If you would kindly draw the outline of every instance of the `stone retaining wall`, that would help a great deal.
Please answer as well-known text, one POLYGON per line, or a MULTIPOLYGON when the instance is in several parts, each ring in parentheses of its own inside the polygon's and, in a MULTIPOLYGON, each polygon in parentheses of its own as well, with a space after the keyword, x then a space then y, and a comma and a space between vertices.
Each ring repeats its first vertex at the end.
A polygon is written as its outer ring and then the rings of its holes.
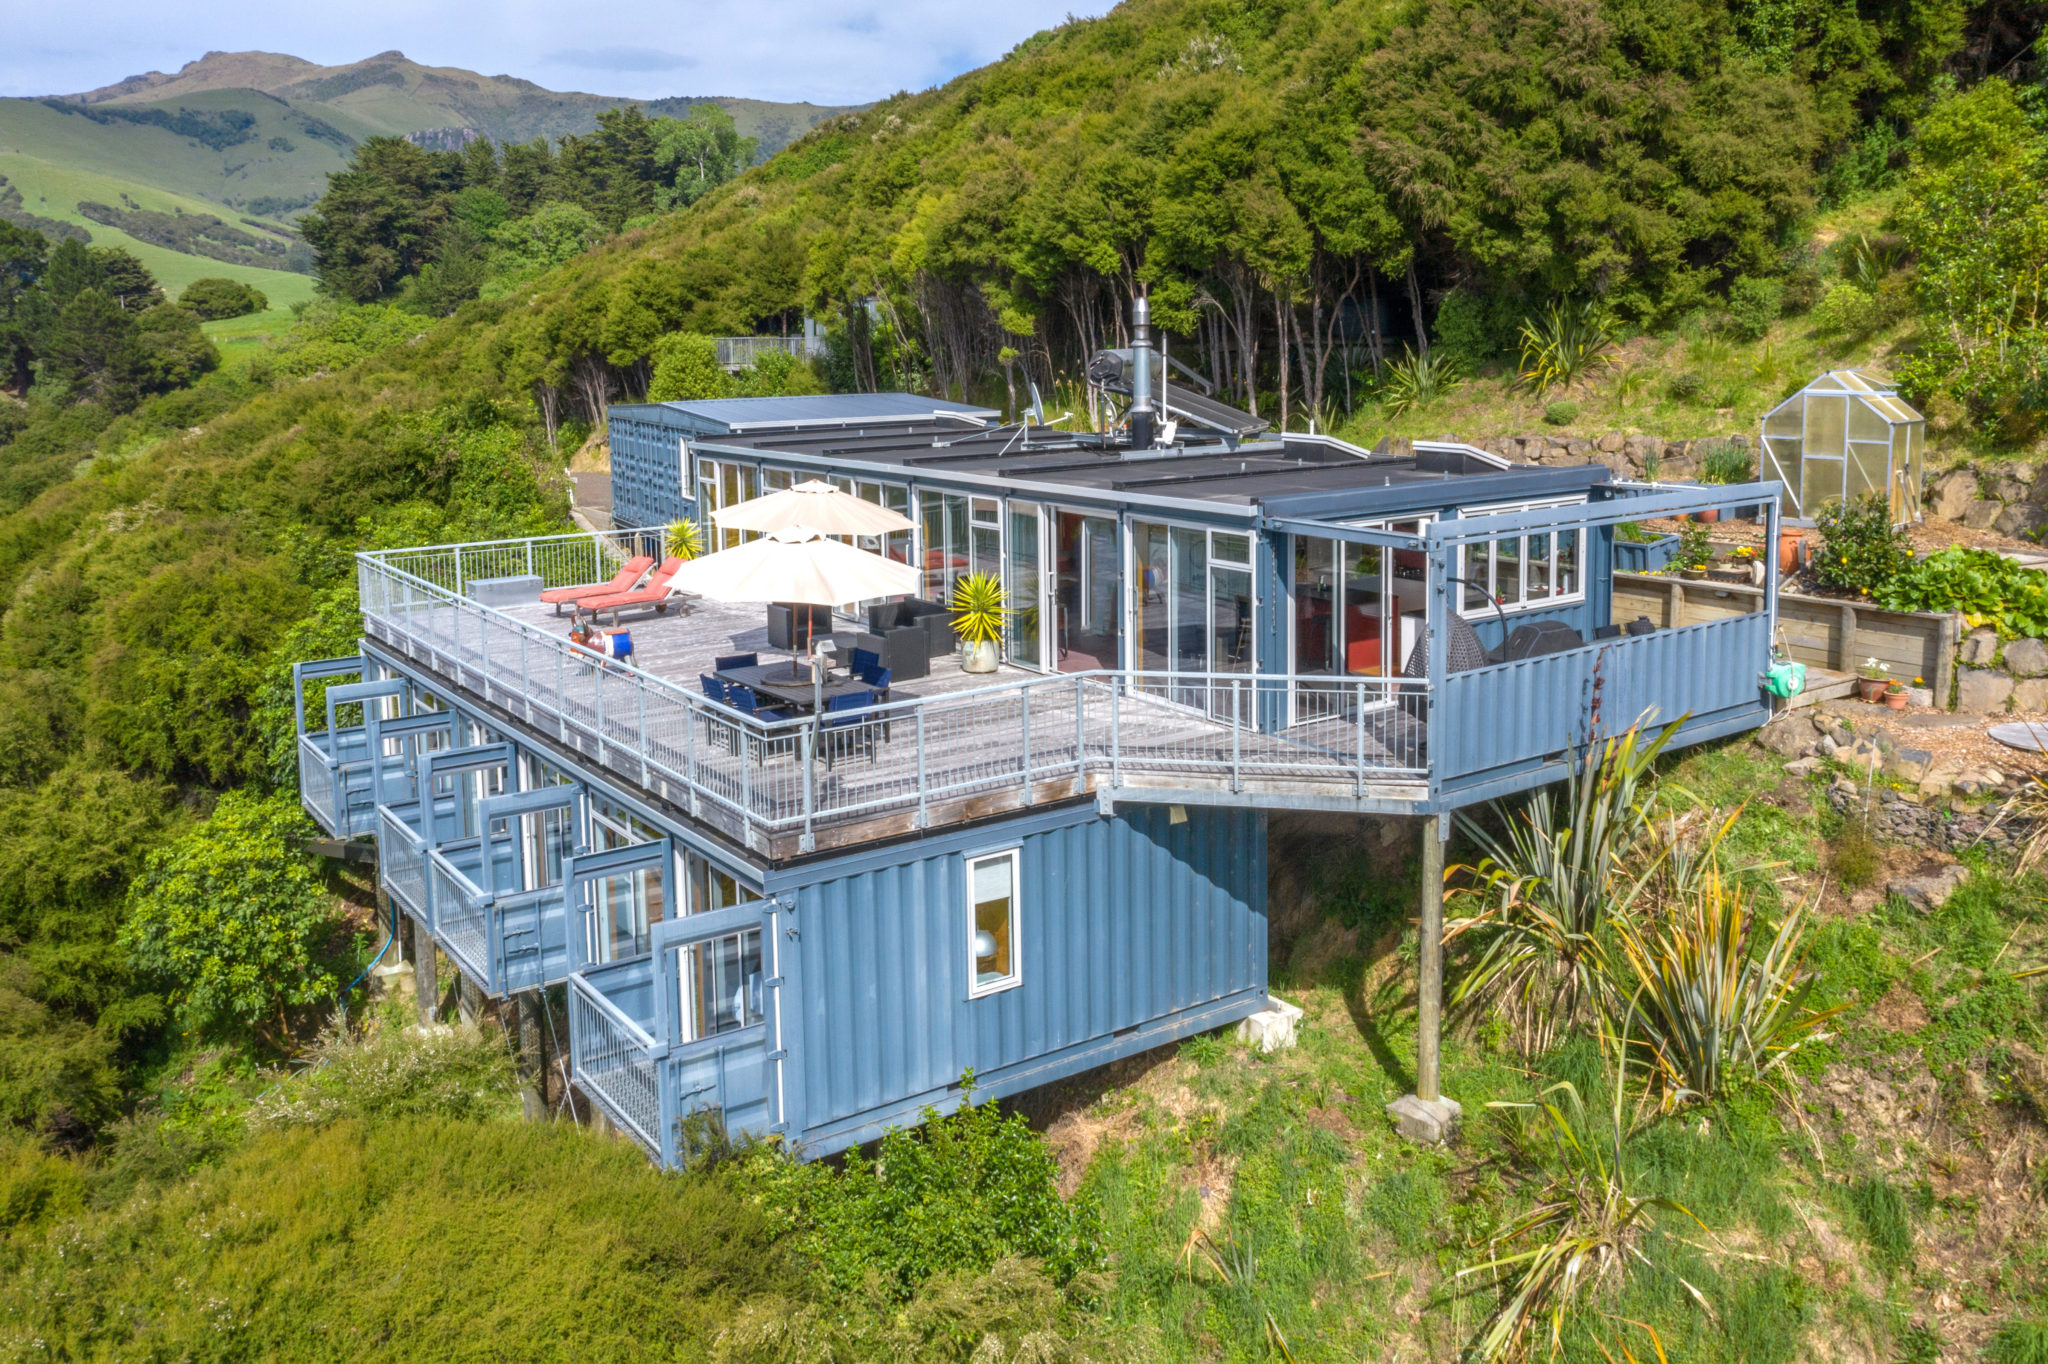
POLYGON ((2048 465, 2025 463, 2002 463, 1984 470, 1965 466, 1935 478, 1927 492, 1925 506, 1927 513, 1977 529, 1986 529, 2019 539, 2032 539, 2048 525, 2048 465))
MULTIPOLYGON (((2031 829, 2009 818, 1990 829, 2002 804, 1994 803, 1979 807, 1955 806, 1940 800, 1929 802, 1905 792, 1879 787, 1868 792, 1871 836, 1919 848, 1958 853, 1974 845, 2001 851, 2013 850, 2026 841, 2031 829)), ((1843 777, 1829 789, 1831 807, 1848 820, 1862 821, 1867 793, 1862 785, 1843 777)))

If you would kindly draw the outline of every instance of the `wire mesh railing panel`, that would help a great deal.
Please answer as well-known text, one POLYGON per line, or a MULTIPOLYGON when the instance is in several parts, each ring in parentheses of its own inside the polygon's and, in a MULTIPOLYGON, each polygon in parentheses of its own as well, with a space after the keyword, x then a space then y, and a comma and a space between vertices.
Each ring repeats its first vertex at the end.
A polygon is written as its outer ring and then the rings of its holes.
POLYGON ((466 973, 480 983, 488 983, 488 927, 485 917, 488 911, 484 894, 437 852, 431 852, 427 859, 428 874, 431 880, 434 908, 434 930, 443 947, 466 973))
POLYGON ((612 1009, 580 976, 569 980, 571 1051, 574 1080, 597 1098, 653 1154, 660 1154, 661 1110, 656 1062, 651 1053, 651 1040, 612 1009))
POLYGON ((333 774, 325 754, 308 736, 300 735, 297 742, 298 775, 302 798, 316 820, 329 835, 339 834, 333 774))
POLYGON ((378 808, 378 850, 380 874, 387 892, 415 917, 425 918, 428 912, 424 844, 389 806, 378 808))

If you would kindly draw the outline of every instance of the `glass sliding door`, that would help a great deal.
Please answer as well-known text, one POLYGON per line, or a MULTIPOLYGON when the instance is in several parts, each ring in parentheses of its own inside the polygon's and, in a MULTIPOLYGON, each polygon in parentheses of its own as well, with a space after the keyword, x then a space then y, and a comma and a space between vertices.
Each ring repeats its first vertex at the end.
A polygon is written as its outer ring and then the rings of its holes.
POLYGON ((923 599, 943 604, 950 601, 952 583, 972 570, 968 534, 968 497, 926 490, 919 493, 920 518, 923 534, 923 599))
POLYGON ((1008 520, 1003 579, 1007 591, 1010 610, 1006 632, 1006 647, 1010 663, 1034 669, 1044 668, 1041 610, 1043 574, 1040 510, 1035 504, 1010 502, 1007 511, 1008 520))
POLYGON ((1122 544, 1116 519, 1060 510, 1054 514, 1055 607, 1056 619, 1053 643, 1058 671, 1080 672, 1118 668, 1122 613, 1122 544))
POLYGON ((1131 526, 1133 588, 1131 629, 1137 649, 1133 667, 1150 675, 1139 682, 1140 688, 1190 706, 1226 715, 1233 704, 1229 687, 1213 688, 1206 675, 1214 673, 1250 673, 1253 660, 1253 601, 1249 535, 1135 520, 1131 526))
MULTIPOLYGON (((1293 547, 1294 558, 1291 656, 1296 674, 1307 677, 1331 676, 1332 684, 1297 683, 1293 700, 1294 724, 1351 715, 1358 690, 1341 679, 1398 677, 1420 634, 1426 600, 1426 558, 1420 550, 1386 548, 1296 534, 1293 547)), ((1426 521, 1414 519, 1359 526, 1417 535, 1426 521)), ((1389 699, 1382 689, 1366 692, 1370 705, 1389 699)))

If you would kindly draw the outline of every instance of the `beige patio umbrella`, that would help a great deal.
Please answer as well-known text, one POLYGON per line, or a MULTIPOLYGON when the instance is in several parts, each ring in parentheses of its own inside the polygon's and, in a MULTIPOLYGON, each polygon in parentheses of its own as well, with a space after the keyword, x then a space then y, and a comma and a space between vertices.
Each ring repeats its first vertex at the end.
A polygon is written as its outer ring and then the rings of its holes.
MULTIPOLYGON (((718 601, 831 605, 915 593, 921 576, 917 569, 834 539, 810 526, 786 526, 735 547, 685 562, 670 581, 671 592, 692 592, 718 601)), ((823 676, 813 660, 814 711, 823 676)))
POLYGON ((911 521, 902 514, 848 494, 827 482, 812 479, 711 514, 719 529, 768 533, 790 527, 806 527, 828 536, 877 536, 914 529, 911 521))
POLYGON ((670 593, 687 592, 726 602, 790 603, 837 606, 852 602, 914 593, 919 585, 919 570, 829 537, 836 533, 805 525, 789 525, 737 546, 685 562, 670 579, 670 593))

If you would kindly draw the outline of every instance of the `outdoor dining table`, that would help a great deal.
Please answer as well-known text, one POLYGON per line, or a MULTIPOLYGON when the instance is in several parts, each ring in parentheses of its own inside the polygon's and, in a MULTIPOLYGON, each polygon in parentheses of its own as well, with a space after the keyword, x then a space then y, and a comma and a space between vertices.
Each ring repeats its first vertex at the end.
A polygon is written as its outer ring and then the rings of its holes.
POLYGON ((789 662, 776 662, 718 670, 715 675, 722 681, 743 686, 756 693, 807 712, 815 704, 826 704, 836 697, 852 694, 874 695, 875 688, 857 679, 842 675, 828 676, 820 690, 814 691, 808 664, 801 662, 793 671, 789 662))

